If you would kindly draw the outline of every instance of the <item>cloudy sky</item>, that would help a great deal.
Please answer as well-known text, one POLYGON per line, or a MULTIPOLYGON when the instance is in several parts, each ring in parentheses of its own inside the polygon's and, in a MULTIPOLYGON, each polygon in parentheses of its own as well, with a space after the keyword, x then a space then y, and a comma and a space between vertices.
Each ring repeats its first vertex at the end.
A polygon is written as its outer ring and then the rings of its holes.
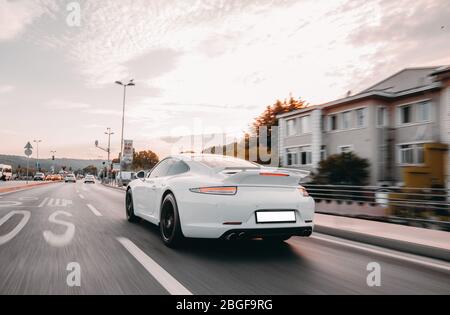
POLYGON ((171 141, 175 136, 216 132, 225 132, 232 136, 242 135, 252 120, 269 104, 290 94, 315 104, 341 97, 349 90, 356 92, 405 67, 450 64, 450 0, 369 0, 115 0, 86 0, 77 2, 60 0, 0 0, 0 154, 23 154, 23 147, 28 140, 42 139, 41 156, 50 156, 50 150, 56 150, 61 157, 97 158, 103 154, 92 146, 95 140, 105 143, 104 129, 111 127, 116 133, 113 138, 114 151, 119 152, 122 91, 113 81, 134 78, 137 86, 129 90, 125 137, 135 140, 138 149, 153 149, 162 155, 166 154, 171 141), (78 4, 80 8, 80 26, 75 22, 78 4))

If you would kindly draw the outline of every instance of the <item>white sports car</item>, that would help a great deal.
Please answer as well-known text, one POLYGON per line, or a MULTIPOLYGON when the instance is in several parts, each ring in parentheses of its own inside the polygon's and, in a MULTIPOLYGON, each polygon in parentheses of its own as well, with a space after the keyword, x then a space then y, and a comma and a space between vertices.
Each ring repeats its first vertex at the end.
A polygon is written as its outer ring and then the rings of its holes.
POLYGON ((162 240, 169 247, 177 247, 184 238, 205 238, 231 240, 257 238, 272 241, 284 241, 295 235, 308 237, 312 234, 315 205, 314 201, 303 187, 299 185, 301 178, 306 177, 305 172, 299 171, 265 167, 240 159, 216 155, 200 155, 190 154, 169 157, 163 160, 149 173, 139 172, 136 179, 128 185, 126 195, 126 213, 128 221, 137 223, 141 218, 159 226, 162 240))

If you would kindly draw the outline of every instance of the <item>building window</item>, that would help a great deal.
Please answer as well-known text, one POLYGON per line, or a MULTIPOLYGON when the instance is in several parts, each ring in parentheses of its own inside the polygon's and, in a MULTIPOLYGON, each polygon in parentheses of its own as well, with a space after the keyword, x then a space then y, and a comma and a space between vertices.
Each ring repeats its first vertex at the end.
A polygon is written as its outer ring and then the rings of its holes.
POLYGON ((361 128, 366 126, 366 110, 365 108, 361 108, 356 110, 356 124, 357 128, 361 128))
POLYGON ((411 105, 400 106, 400 122, 401 124, 405 124, 412 123, 412 109, 411 105))
POLYGON ((301 147, 300 150, 300 165, 304 166, 307 165, 311 165, 312 163, 312 150, 310 146, 306 146, 308 147, 301 147))
POLYGON ((388 118, 387 115, 387 111, 386 107, 378 107, 377 110, 377 127, 383 127, 387 126, 387 122, 388 118))
POLYGON ((340 146, 338 149, 340 153, 349 153, 353 151, 353 147, 350 145, 346 146, 340 146))
POLYGON ((424 162, 424 145, 422 144, 405 144, 399 146, 399 163, 402 164, 423 164, 424 162))
POLYGON ((291 119, 286 121, 287 127, 287 136, 292 136, 296 134, 296 119, 291 119))
POLYGON ((327 157, 326 146, 321 146, 320 156, 320 160, 323 161, 327 159, 327 157))
POLYGON ((306 134, 311 132, 310 123, 310 116, 303 116, 305 117, 301 117, 301 129, 303 134, 306 134))
POLYGON ((350 129, 352 126, 352 113, 351 111, 347 111, 347 112, 342 113, 342 129, 350 129))
POLYGON ((311 146, 305 146, 303 147, 293 148, 287 149, 286 154, 286 162, 287 166, 302 166, 311 165, 312 163, 312 150, 311 146))
POLYGON ((430 120, 431 104, 428 102, 422 102, 417 104, 417 121, 420 122, 426 122, 430 120))
POLYGON ((286 154, 287 160, 287 165, 289 166, 293 166, 298 165, 298 149, 288 149, 287 152, 287 156, 286 154))
POLYGON ((337 122, 337 116, 335 115, 331 115, 333 116, 329 116, 329 125, 330 131, 336 131, 338 129, 337 122))

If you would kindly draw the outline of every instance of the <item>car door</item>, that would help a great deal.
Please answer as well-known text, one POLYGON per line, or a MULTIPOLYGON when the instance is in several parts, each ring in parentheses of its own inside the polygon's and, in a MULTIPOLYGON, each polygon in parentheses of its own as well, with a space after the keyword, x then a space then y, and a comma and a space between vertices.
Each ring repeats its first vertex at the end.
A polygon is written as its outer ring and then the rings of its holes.
POLYGON ((162 179, 166 176, 173 162, 171 157, 160 162, 144 181, 142 197, 143 210, 143 214, 152 218, 156 208, 157 203, 159 207, 157 198, 159 190, 162 187, 161 184, 162 179))
POLYGON ((149 191, 148 191, 147 195, 152 197, 148 202, 152 202, 151 210, 152 211, 148 214, 154 217, 158 212, 160 206, 161 198, 166 186, 167 177, 169 176, 169 172, 176 160, 172 158, 169 158, 164 161, 166 162, 160 170, 160 171, 154 174, 150 174, 149 182, 151 186, 148 186, 149 191))

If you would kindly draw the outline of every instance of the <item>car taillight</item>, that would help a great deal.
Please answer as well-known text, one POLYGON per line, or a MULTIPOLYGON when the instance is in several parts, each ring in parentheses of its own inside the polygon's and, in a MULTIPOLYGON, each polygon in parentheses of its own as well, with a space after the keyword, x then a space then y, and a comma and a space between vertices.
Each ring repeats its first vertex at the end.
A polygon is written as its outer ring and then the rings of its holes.
POLYGON ((225 186, 227 187, 206 187, 194 188, 190 189, 191 192, 204 194, 219 195, 235 195, 237 192, 237 187, 231 187, 225 186))
POLYGON ((307 191, 304 187, 299 187, 298 190, 302 195, 304 197, 309 197, 309 193, 307 191))
POLYGON ((277 177, 289 177, 289 175, 287 174, 279 173, 275 173, 263 172, 259 174, 261 175, 260 176, 277 177))

